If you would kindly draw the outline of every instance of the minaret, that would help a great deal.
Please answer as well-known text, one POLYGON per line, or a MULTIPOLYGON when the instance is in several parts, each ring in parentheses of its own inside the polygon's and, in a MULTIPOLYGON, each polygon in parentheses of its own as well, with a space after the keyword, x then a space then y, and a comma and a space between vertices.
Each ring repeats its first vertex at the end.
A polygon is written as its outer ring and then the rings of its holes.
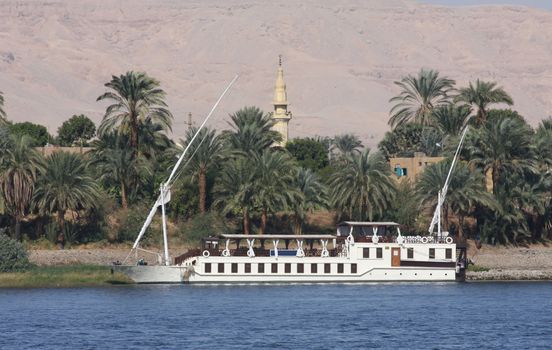
POLYGON ((279 146, 285 146, 288 140, 288 124, 293 115, 288 110, 288 106, 286 89, 286 85, 284 81, 281 54, 279 57, 279 64, 275 86, 274 98, 273 103, 274 107, 274 111, 272 114, 272 118, 274 121, 273 129, 282 135, 282 142, 278 143, 279 146))

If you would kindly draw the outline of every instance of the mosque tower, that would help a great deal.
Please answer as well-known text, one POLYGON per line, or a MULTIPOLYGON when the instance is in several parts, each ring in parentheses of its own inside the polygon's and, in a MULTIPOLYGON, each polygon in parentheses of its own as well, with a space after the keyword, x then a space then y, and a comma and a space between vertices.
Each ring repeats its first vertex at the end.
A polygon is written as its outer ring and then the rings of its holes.
POLYGON ((271 116, 274 122, 273 128, 272 129, 278 132, 282 135, 282 142, 278 143, 279 146, 285 146, 288 140, 288 124, 293 115, 288 109, 288 105, 286 89, 286 85, 284 81, 281 54, 279 60, 279 64, 275 86, 273 105, 274 107, 274 111, 271 116))

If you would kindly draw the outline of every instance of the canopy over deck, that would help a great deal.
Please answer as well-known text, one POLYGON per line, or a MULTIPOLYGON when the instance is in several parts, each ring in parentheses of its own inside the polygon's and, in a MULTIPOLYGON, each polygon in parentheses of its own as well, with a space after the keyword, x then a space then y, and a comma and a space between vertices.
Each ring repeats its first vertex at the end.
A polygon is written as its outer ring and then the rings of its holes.
POLYGON ((393 222, 370 222, 350 221, 344 221, 340 223, 339 222, 338 226, 367 226, 371 227, 390 226, 401 226, 397 223, 393 222))
POLYGON ((297 235, 275 234, 252 235, 238 234, 223 234, 219 237, 226 239, 256 239, 261 240, 280 239, 284 240, 289 239, 289 240, 294 239, 298 240, 321 239, 328 240, 338 238, 334 235, 324 234, 317 235, 313 234, 297 235))

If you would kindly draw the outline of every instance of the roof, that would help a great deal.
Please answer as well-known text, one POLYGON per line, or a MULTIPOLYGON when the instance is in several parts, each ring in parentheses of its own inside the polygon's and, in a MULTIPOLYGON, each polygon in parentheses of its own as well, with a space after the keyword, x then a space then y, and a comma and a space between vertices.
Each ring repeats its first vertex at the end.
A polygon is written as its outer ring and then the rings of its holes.
POLYGON ((346 221, 339 223, 338 226, 401 226, 397 223, 393 222, 365 222, 349 221, 346 221))
POLYGON ((237 234, 222 234, 221 237, 227 239, 285 239, 299 239, 303 240, 310 239, 333 239, 338 238, 334 235, 324 234, 316 235, 312 234, 298 235, 274 234, 253 235, 237 234))

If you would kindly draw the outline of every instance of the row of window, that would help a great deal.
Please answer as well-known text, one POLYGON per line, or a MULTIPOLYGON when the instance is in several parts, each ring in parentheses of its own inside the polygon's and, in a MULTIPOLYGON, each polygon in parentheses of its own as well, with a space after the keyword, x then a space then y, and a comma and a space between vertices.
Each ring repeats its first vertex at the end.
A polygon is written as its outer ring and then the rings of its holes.
MULTIPOLYGON (((370 252, 371 248, 363 248, 363 258, 367 259, 370 258, 370 252)), ((407 248, 407 258, 409 259, 413 259, 414 257, 414 248, 407 248)), ((375 257, 380 260, 383 256, 383 252, 382 248, 375 248, 376 250, 376 255, 375 257)), ((446 248, 445 251, 445 258, 448 259, 452 259, 452 249, 450 248, 446 248)), ((429 258, 431 259, 435 259, 435 248, 429 248, 429 258)))
MULTIPOLYGON (((299 263, 295 264, 289 263, 280 264, 276 263, 258 263, 254 264, 250 263, 239 264, 244 266, 244 273, 252 273, 252 265, 256 265, 256 273, 265 273, 265 265, 270 265, 270 273, 279 273, 280 265, 284 265, 284 273, 292 273, 292 265, 296 265, 295 272, 298 273, 305 273, 305 265, 310 265, 310 273, 314 274, 318 274, 318 265, 323 265, 324 273, 330 274, 332 269, 330 265, 337 265, 337 273, 341 274, 345 273, 345 265, 350 265, 349 271, 352 275, 357 273, 357 264, 342 264, 344 263, 332 264, 328 263, 322 264, 318 264, 314 263, 310 264, 299 263)), ((204 269, 205 273, 212 273, 213 271, 212 265, 216 265, 218 273, 225 273, 225 263, 204 263, 204 269)), ((238 273, 238 263, 231 263, 231 273, 238 273)))

